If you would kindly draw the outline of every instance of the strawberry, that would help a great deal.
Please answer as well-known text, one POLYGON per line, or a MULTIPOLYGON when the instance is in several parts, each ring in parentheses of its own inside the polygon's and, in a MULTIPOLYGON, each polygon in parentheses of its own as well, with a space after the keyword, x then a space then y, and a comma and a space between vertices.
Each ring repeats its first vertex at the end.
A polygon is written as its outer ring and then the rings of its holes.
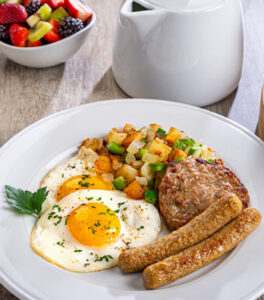
POLYGON ((26 8, 32 1, 33 0, 23 0, 23 3, 26 8))
POLYGON ((28 41, 27 46, 28 47, 37 47, 42 45, 42 41, 41 40, 37 40, 39 41, 33 42, 33 43, 28 41))
POLYGON ((91 9, 86 5, 81 2, 82 1, 76 0, 65 0, 65 5, 69 13, 72 17, 81 19, 84 23, 85 22, 92 17, 93 14, 91 9))
POLYGON ((56 42, 60 40, 61 40, 61 38, 59 34, 59 23, 54 19, 52 19, 48 22, 54 27, 44 36, 44 40, 50 43, 56 42))
MULTIPOLYGON (((33 0, 23 0, 23 3, 26 8, 32 1, 33 0)), ((48 1, 45 0, 41 0, 42 4, 44 4, 48 1)))
POLYGON ((11 4, 7 3, 5 4, 0 6, 0 24, 22 23, 24 23, 28 17, 28 14, 25 7, 23 5, 17 4, 11 4))
POLYGON ((12 24, 9 30, 10 36, 11 41, 14 46, 21 47, 25 47, 26 45, 28 34, 29 33, 27 28, 19 25, 17 24, 12 24))
POLYGON ((51 9, 55 9, 61 6, 64 6, 64 0, 47 0, 47 4, 53 8, 51 9))

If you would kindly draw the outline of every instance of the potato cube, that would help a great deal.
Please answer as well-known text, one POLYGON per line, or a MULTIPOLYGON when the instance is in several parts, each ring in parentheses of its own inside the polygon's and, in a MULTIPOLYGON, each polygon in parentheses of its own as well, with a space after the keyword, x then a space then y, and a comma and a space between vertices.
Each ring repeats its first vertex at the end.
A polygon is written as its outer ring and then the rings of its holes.
POLYGON ((109 132, 108 139, 108 143, 114 142, 120 145, 121 145, 123 141, 124 141, 127 136, 127 133, 120 131, 119 131, 115 128, 114 128, 109 132))
POLYGON ((170 146, 174 146, 174 145, 176 141, 177 140, 181 138, 181 132, 177 129, 173 127, 171 127, 168 133, 164 139, 168 144, 170 146))
POLYGON ((155 134, 159 128, 161 128, 163 127, 159 125, 154 123, 155 124, 150 124, 149 126, 150 130, 154 132, 155 134))
POLYGON ((159 156, 160 160, 164 162, 167 161, 169 155, 172 149, 172 148, 165 144, 164 141, 158 138, 157 138, 151 142, 147 145, 147 150, 148 148, 149 153, 155 154, 155 155, 159 156))
POLYGON ((169 161, 173 161, 179 158, 180 157, 188 158, 186 157, 188 156, 187 153, 182 150, 181 150, 177 148, 175 148, 171 153, 169 156, 169 161))
POLYGON ((123 131, 129 134, 131 134, 135 132, 136 131, 136 127, 130 124, 126 123, 124 127, 123 126, 123 131))
POLYGON ((143 137, 143 134, 140 132, 137 131, 127 136, 123 142, 122 145, 127 148, 132 142, 136 140, 140 141, 143 137))
POLYGON ((128 184, 134 181, 136 176, 138 176, 139 172, 138 170, 134 168, 129 165, 125 164, 123 164, 121 168, 117 170, 116 175, 116 177, 120 177, 120 176, 124 177, 126 181, 128 184))
POLYGON ((84 146, 82 146, 79 151, 78 155, 80 159, 85 161, 86 165, 87 163, 91 163, 94 164, 97 159, 99 158, 98 154, 93 150, 91 148, 87 148, 84 146))
POLYGON ((86 146, 84 147, 89 148, 93 150, 94 151, 98 151, 102 145, 102 143, 99 139, 95 138, 90 139, 89 137, 88 139, 84 140, 81 145, 82 146, 86 146))
POLYGON ((157 155, 150 153, 147 152, 143 154, 142 159, 143 162, 152 163, 156 163, 161 162, 161 158, 157 155))
POLYGON ((138 181, 135 180, 127 186, 124 190, 125 193, 131 198, 136 200, 139 199, 144 199, 145 190, 144 192, 144 190, 138 182, 138 181))
POLYGON ((98 159, 96 160, 95 164, 96 168, 96 172, 99 174, 107 173, 111 173, 112 171, 112 167, 111 160, 109 156, 100 155, 98 159))
POLYGON ((139 169, 143 166, 144 162, 141 160, 137 160, 132 162, 131 163, 130 165, 134 168, 137 169, 139 169))

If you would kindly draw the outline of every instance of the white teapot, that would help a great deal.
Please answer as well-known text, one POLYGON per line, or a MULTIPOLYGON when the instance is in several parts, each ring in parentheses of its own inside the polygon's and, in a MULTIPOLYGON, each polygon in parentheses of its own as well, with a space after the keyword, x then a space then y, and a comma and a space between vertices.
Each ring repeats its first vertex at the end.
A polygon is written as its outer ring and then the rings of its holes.
POLYGON ((153 98, 177 101, 199 106, 209 105, 222 99, 229 94, 237 87, 241 74, 243 55, 243 14, 240 0, 127 0, 121 9, 115 42, 112 68, 115 79, 121 88, 132 97, 145 98, 153 98))

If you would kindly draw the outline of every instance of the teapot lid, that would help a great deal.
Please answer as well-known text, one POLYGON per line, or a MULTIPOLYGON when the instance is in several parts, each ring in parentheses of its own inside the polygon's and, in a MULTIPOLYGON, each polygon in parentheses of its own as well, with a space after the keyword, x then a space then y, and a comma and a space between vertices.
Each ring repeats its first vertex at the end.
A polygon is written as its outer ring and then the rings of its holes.
POLYGON ((214 6, 223 2, 223 0, 144 0, 147 2, 155 6, 156 6, 168 9, 187 10, 197 10, 205 8, 209 8, 214 7, 214 6))

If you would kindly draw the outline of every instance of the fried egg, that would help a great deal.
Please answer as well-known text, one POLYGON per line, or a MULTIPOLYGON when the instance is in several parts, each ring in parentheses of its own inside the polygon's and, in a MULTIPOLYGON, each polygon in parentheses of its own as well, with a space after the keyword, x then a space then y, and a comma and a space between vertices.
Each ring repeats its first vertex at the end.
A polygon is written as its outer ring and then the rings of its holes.
POLYGON ((32 231, 31 238, 31 246, 33 250, 50 262, 70 271, 81 272, 88 272, 104 270, 116 266, 118 261, 118 257, 122 251, 147 244, 158 238, 161 227, 161 223, 158 211, 153 205, 141 200, 132 200, 127 197, 125 193, 118 191, 110 191, 86 189, 82 189, 68 195, 44 213, 37 222, 32 231))
POLYGON ((95 171, 95 162, 98 156, 93 150, 82 147, 79 152, 78 155, 65 162, 51 170, 47 175, 41 182, 40 187, 46 187, 49 193, 42 207, 42 213, 43 213, 62 199, 66 196, 78 190, 87 189, 113 190, 112 184, 103 180, 101 175, 97 174, 95 171))

